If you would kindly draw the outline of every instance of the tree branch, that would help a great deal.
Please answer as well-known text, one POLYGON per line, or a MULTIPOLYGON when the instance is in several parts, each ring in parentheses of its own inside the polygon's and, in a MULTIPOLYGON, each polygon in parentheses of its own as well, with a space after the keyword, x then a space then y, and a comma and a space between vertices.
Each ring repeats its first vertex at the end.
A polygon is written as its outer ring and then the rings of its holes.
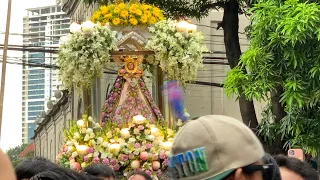
POLYGON ((225 4, 225 2, 220 1, 218 2, 217 2, 210 4, 205 5, 200 8, 201 12, 206 10, 209 9, 214 9, 218 10, 220 8, 224 8, 225 4))

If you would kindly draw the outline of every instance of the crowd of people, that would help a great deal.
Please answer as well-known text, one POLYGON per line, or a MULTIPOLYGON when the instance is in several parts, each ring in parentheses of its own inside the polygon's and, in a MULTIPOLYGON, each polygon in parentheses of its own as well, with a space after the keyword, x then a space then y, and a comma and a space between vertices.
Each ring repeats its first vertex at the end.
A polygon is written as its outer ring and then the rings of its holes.
MULTIPOLYGON (((178 132, 174 140, 168 167, 167 175, 171 179, 200 180, 302 180, 319 180, 319 175, 314 164, 307 158, 308 163, 295 158, 289 157, 282 155, 271 156, 265 152, 261 143, 253 132, 249 128, 239 121, 230 117, 211 115, 201 117, 193 121, 186 123, 178 132)), ((4 152, 0 151, 0 179, 7 180, 89 180, 113 180, 117 178, 115 172, 108 166, 101 164, 92 164, 79 172, 60 167, 44 158, 38 157, 26 159, 19 164, 14 170, 8 158, 4 152)), ((127 176, 127 180, 152 180, 151 177, 143 172, 133 172, 127 176)))

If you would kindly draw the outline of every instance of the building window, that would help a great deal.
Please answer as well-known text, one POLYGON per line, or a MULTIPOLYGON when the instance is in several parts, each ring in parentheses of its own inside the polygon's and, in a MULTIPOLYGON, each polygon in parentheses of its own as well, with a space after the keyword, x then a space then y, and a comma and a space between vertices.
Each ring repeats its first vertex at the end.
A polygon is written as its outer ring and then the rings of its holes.
POLYGON ((33 96, 28 96, 28 99, 41 99, 45 98, 44 93, 43 95, 33 96))

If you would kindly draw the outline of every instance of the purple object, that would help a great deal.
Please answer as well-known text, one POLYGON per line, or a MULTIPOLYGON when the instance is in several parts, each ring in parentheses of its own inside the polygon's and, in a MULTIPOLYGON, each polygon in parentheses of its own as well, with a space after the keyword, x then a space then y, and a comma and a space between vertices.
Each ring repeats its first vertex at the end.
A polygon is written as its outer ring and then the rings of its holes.
POLYGON ((163 89, 163 93, 168 95, 169 103, 171 107, 175 112, 176 114, 177 115, 175 116, 183 121, 189 120, 188 119, 184 114, 183 94, 183 90, 182 89, 179 85, 177 81, 170 81, 165 85, 163 89))

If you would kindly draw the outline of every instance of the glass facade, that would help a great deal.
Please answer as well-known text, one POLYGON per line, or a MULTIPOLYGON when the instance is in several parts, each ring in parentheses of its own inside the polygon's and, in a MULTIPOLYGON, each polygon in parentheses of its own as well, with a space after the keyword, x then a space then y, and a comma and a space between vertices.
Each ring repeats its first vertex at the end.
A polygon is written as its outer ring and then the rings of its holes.
POLYGON ((34 136, 34 131, 36 127, 35 123, 28 123, 28 140, 30 143, 30 139, 34 136))
MULTIPOLYGON (((30 67, 29 66, 28 81, 28 100, 30 100, 30 102, 28 102, 28 109, 27 107, 28 113, 28 121, 34 121, 40 113, 44 110, 45 100, 44 101, 45 95, 45 69, 41 69, 30 67), (38 101, 33 101, 36 100, 38 101)), ((45 62, 45 54, 41 52, 37 53, 30 53, 29 55, 28 62, 31 63, 40 64, 44 64, 45 62)), ((28 142, 29 142, 34 133, 35 125, 34 123, 28 123, 28 142)))
MULTIPOLYGON (((23 37, 23 44, 30 46, 44 46, 54 44, 59 44, 60 37, 69 34, 69 30, 70 20, 67 14, 63 13, 60 5, 56 5, 52 6, 35 8, 28 10, 28 17, 25 17, 23 23, 24 33, 28 34, 32 34, 32 36, 27 35, 23 37)), ((39 67, 23 66, 23 73, 24 77, 23 84, 23 107, 22 111, 23 117, 23 121, 26 121, 32 129, 28 128, 28 137, 22 137, 24 143, 29 143, 32 136, 33 136, 34 124, 29 124, 31 120, 34 121, 41 112, 46 109, 46 102, 52 95, 52 89, 56 87, 58 83, 58 79, 57 74, 51 69, 39 67)), ((52 64, 56 63, 56 53, 40 52, 28 52, 24 52, 24 56, 27 60, 27 63, 40 65, 45 64, 52 64)), ((23 128, 26 128, 25 122, 23 122, 23 128)))

